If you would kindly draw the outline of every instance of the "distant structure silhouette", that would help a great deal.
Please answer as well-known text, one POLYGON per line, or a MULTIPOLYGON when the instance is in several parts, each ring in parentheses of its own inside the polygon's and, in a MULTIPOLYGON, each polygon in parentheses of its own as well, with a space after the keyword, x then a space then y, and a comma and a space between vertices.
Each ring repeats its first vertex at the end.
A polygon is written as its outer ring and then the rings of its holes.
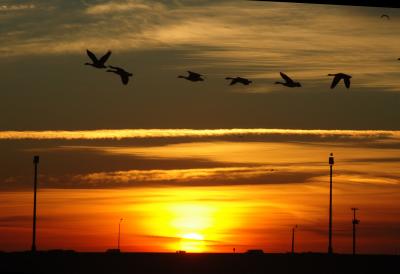
POLYGON ((87 49, 87 54, 92 61, 92 63, 85 63, 85 65, 89 65, 95 67, 95 68, 99 68, 101 69, 106 68, 105 63, 107 61, 111 54, 111 51, 109 51, 103 56, 99 59, 98 59, 94 53, 87 49))
POLYGON ((121 80, 124 85, 127 85, 129 81, 129 77, 133 76, 132 75, 132 73, 126 71, 122 68, 113 66, 107 66, 112 69, 108 69, 107 72, 111 72, 116 74, 120 76, 121 80))
POLYGON ((291 253, 294 254, 295 252, 295 230, 296 230, 298 226, 296 224, 292 229, 292 244, 291 253))
POLYGON ((32 252, 36 252, 36 211, 37 191, 37 177, 39 160, 39 156, 35 156, 33 157, 34 171, 34 197, 33 214, 33 218, 32 237, 32 245, 31 250, 32 252))
POLYGON ((286 81, 284 82, 275 82, 275 84, 280 84, 284 86, 292 88, 297 87, 301 87, 301 85, 300 83, 293 80, 288 76, 285 73, 281 72, 280 73, 281 77, 286 81))
POLYGON ((356 208, 351 208, 351 211, 352 209, 354 215, 353 216, 352 224, 353 226, 353 255, 357 254, 356 253, 356 225, 358 225, 360 221, 357 219, 356 218, 356 211, 360 209, 356 208))
POLYGON ((330 173, 330 186, 329 205, 329 231, 328 250, 328 254, 333 254, 332 241, 332 184, 333 170, 334 160, 333 153, 330 153, 329 159, 330 173))
POLYGON ((199 81, 203 81, 205 80, 201 77, 204 76, 200 74, 195 72, 190 71, 186 71, 188 72, 188 75, 186 76, 179 75, 178 78, 183 78, 187 80, 195 82, 199 81))
POLYGON ((245 78, 239 77, 234 77, 236 78, 231 77, 227 77, 224 79, 229 80, 231 80, 230 85, 235 85, 236 83, 240 83, 244 85, 248 85, 252 83, 253 82, 245 78))
POLYGON ((121 223, 123 220, 123 218, 121 218, 119 222, 118 235, 118 242, 117 249, 120 250, 120 235, 121 227, 121 223))
POLYGON ((332 89, 335 88, 340 81, 341 80, 343 79, 344 83, 346 87, 346 88, 350 88, 350 80, 352 77, 352 76, 342 73, 338 73, 336 74, 328 74, 328 76, 334 76, 332 83, 330 88, 332 89))
POLYGON ((390 16, 386 14, 382 14, 381 17, 382 19, 386 18, 384 19, 390 20, 390 16))

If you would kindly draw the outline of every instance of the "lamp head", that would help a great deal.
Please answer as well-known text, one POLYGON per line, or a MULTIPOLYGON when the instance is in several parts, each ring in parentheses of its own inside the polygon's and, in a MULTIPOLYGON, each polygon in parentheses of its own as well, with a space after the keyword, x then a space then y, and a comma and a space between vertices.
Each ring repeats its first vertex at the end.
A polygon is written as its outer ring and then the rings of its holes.
POLYGON ((332 165, 334 164, 334 160, 333 153, 330 153, 329 160, 329 164, 332 165))
POLYGON ((35 164, 39 163, 39 155, 38 157, 37 155, 33 157, 33 163, 35 164))

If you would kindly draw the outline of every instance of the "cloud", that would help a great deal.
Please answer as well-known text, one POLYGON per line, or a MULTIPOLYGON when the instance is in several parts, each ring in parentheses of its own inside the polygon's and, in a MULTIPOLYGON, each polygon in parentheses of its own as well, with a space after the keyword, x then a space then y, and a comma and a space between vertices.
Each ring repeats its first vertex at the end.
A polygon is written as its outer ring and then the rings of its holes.
POLYGON ((374 130, 321 130, 317 129, 313 130, 293 129, 267 129, 263 128, 245 129, 235 128, 233 129, 120 129, 116 130, 112 129, 96 130, 68 131, 59 130, 37 131, 0 131, 0 140, 54 140, 84 140, 119 139, 140 138, 159 138, 200 137, 212 137, 235 136, 241 137, 246 136, 307 136, 323 138, 335 137, 339 138, 375 140, 380 139, 396 140, 400 139, 400 131, 374 130))
MULTIPOLYGON (((318 169, 300 169, 276 166, 278 167, 271 168, 271 166, 233 166, 229 167, 197 168, 138 170, 99 172, 71 175, 61 175, 57 176, 49 175, 40 175, 39 179, 42 188, 110 188, 133 187, 166 186, 182 186, 186 187, 201 186, 245 185, 280 184, 293 184, 309 182, 315 177, 318 178, 325 172, 318 169)), ((16 189, 22 187, 19 182, 28 180, 24 176, 6 178, 3 182, 2 187, 16 189)))
POLYGON ((160 3, 155 2, 151 3, 143 1, 126 1, 122 2, 112 1, 113 2, 108 2, 89 6, 86 10, 86 13, 90 15, 95 15, 113 13, 117 13, 129 11, 139 12, 143 12, 145 10, 154 12, 155 10, 160 11, 164 10, 164 5, 160 3))
MULTIPOLYGON (((200 62, 199 66, 205 66, 209 69, 224 69, 224 73, 232 71, 241 71, 250 78, 274 80, 279 70, 288 71, 301 81, 309 81, 309 89, 316 89, 329 82, 325 74, 339 70, 355 74, 353 88, 369 86, 392 91, 398 91, 400 87, 396 58, 399 33, 396 22, 384 22, 375 19, 375 14, 359 12, 347 7, 315 6, 274 3, 261 3, 246 1, 142 1, 138 0, 110 1, 89 1, 70 3, 62 0, 55 2, 53 11, 39 11, 30 17, 8 19, 2 35, 10 36, 6 43, 0 43, 0 51, 4 56, 64 54, 82 54, 86 48, 102 51, 110 49, 120 52, 130 52, 140 50, 180 49, 182 55, 189 60, 200 62), (45 15, 46 20, 37 21, 36 17, 45 15), (17 31, 28 30, 22 33, 17 31)), ((269 92, 270 88, 263 88, 255 83, 255 88, 248 92, 269 92)), ((42 5, 50 5, 48 1, 41 1, 42 5)))
POLYGON ((0 4, 0 14, 1 12, 18 11, 34 9, 36 8, 35 4, 31 3, 29 4, 0 4))

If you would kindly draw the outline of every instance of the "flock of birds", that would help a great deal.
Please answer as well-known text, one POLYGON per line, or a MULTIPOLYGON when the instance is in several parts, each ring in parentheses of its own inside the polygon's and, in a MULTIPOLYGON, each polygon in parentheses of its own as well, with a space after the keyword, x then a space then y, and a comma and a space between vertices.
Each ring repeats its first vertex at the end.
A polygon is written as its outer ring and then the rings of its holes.
MULTIPOLYGON (((129 79, 133 74, 127 71, 120 67, 112 66, 111 65, 107 66, 105 64, 111 55, 111 51, 109 51, 99 59, 94 53, 87 49, 87 54, 93 63, 85 63, 85 65, 89 65, 95 68, 101 69, 110 68, 105 72, 111 72, 119 75, 123 84, 127 86, 129 79)), ((344 84, 347 89, 350 88, 352 76, 344 73, 337 73, 333 74, 328 74, 328 76, 334 76, 330 88, 332 89, 336 87, 341 80, 343 80, 344 84)), ((280 74, 284 82, 275 81, 275 84, 279 84, 291 88, 302 87, 300 82, 295 81, 286 74, 280 71, 280 74)), ((204 75, 191 71, 187 71, 188 75, 184 76, 182 75, 178 75, 178 78, 182 78, 193 82, 204 81, 204 75)), ((238 83, 245 85, 248 85, 252 83, 252 81, 248 79, 240 77, 226 77, 225 79, 230 81, 230 85, 234 85, 238 83)), ((390 19, 389 15, 383 14, 380 18, 387 18, 389 21, 390 19)), ((400 61, 400 58, 397 59, 400 61)))
MULTIPOLYGON (((109 51, 104 55, 100 58, 97 58, 95 54, 89 50, 87 50, 87 54, 93 63, 85 63, 85 65, 89 65, 95 68, 101 69, 110 68, 105 72, 111 72, 116 74, 120 76, 121 80, 124 85, 128 84, 129 78, 133 74, 120 67, 108 65, 110 66, 105 65, 111 54, 111 51, 109 51)), ((343 80, 346 87, 350 89, 350 80, 352 76, 342 73, 335 74, 328 74, 328 76, 334 76, 331 86, 331 88, 335 88, 340 81, 343 80)), ((275 84, 280 84, 284 86, 292 88, 297 87, 301 87, 300 83, 294 80, 284 73, 280 71, 280 74, 284 82, 275 81, 275 84)), ((182 78, 193 82, 204 81, 204 75, 191 71, 187 71, 188 75, 184 76, 179 74, 178 78, 182 78)), ((248 79, 240 77, 226 77, 225 79, 230 81, 230 85, 234 85, 238 83, 245 85, 248 85, 252 83, 252 81, 248 79)))

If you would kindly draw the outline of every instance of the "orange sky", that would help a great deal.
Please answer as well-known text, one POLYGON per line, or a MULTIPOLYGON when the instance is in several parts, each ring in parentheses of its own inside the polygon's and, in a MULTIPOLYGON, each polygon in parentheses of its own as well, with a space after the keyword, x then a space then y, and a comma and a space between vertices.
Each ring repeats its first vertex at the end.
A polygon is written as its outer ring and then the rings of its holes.
POLYGON ((38 198, 38 249, 64 248, 85 251, 102 251, 116 246, 119 219, 123 217, 121 248, 126 251, 148 251, 231 252, 234 247, 239 253, 249 249, 261 248, 268 252, 285 252, 290 250, 291 228, 298 224, 296 247, 298 251, 327 251, 328 201, 328 152, 334 152, 336 161, 334 168, 334 250, 338 252, 351 252, 351 207, 359 207, 358 250, 363 253, 397 253, 400 246, 399 228, 400 212, 398 132, 369 132, 323 131, 314 133, 310 132, 252 135, 245 132, 240 136, 212 136, 181 139, 170 137, 162 141, 146 137, 147 145, 139 144, 139 139, 127 139, 103 141, 82 140, 77 144, 70 140, 52 142, 40 140, 5 141, 14 153, 19 152, 14 163, 11 157, 10 168, 2 171, 4 189, 0 194, 0 250, 25 250, 30 248, 32 211, 31 174, 31 154, 42 154, 40 165, 40 190, 38 198), (12 174, 26 157, 26 177, 12 174), (118 159, 129 162, 128 168, 123 168, 118 159), (109 164, 105 167, 101 166, 104 159, 109 164))

